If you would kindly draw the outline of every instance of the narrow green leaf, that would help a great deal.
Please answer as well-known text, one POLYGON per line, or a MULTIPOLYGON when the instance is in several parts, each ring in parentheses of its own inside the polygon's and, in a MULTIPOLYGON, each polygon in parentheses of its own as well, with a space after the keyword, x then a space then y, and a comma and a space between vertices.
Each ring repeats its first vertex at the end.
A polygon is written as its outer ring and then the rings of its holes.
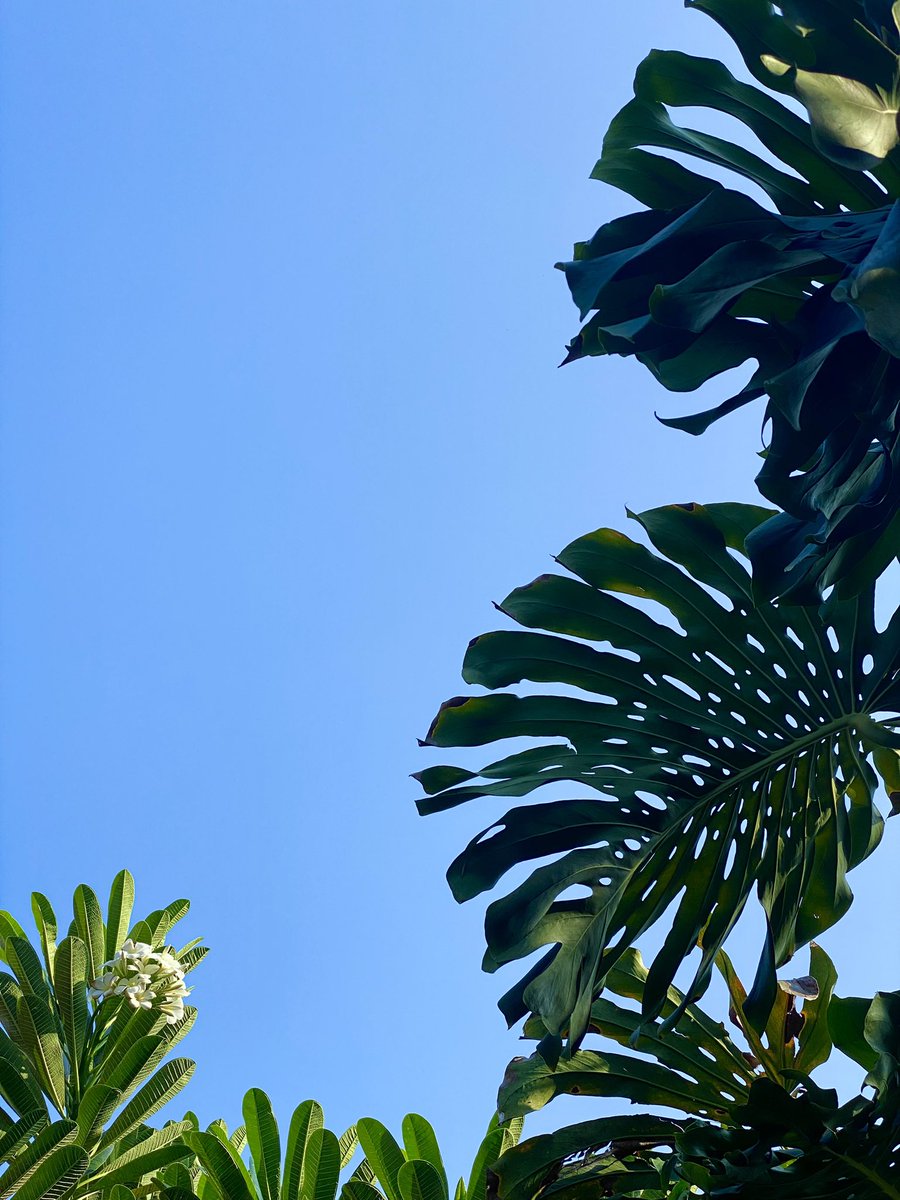
POLYGON ((402 1127, 403 1147, 408 1160, 420 1159, 430 1164, 435 1170, 442 1181, 444 1196, 444 1200, 449 1200, 449 1187, 437 1137, 431 1124, 423 1117, 417 1114, 411 1113, 403 1117, 402 1127))
POLYGON ((499 1159, 504 1140, 504 1131, 498 1126, 494 1124, 480 1144, 475 1156, 465 1190, 467 1200, 486 1200, 487 1192, 487 1170, 499 1159))
POLYGON ((26 1055, 5 1033, 0 1032, 0 1096, 15 1113, 22 1116, 36 1110, 45 1110, 46 1106, 38 1078, 36 1077, 34 1065, 26 1055))
POLYGON ((105 959, 105 933, 101 907, 95 894, 88 885, 81 884, 74 890, 73 905, 77 932, 86 948, 89 979, 95 979, 100 973, 100 969, 105 959))
POLYGON ((354 1156, 358 1144, 358 1140, 355 1125, 348 1128, 339 1138, 340 1160, 340 1164, 342 1169, 348 1165, 354 1156))
POLYGON ((335 1200, 338 1188, 340 1172, 340 1151, 336 1135, 328 1129, 316 1129, 311 1135, 307 1143, 300 1196, 302 1200, 335 1200))
POLYGON ((124 1143, 128 1148, 123 1148, 99 1170, 92 1175, 91 1183, 100 1183, 105 1188, 118 1182, 134 1186, 147 1174, 189 1157, 189 1153, 185 1147, 185 1141, 190 1130, 188 1124, 183 1122, 174 1122, 158 1130, 144 1129, 141 1133, 140 1139, 133 1142, 134 1134, 124 1143))
POLYGON ((48 1118, 45 1109, 36 1109, 20 1118, 11 1125, 0 1134, 0 1163, 7 1162, 21 1152, 27 1144, 48 1125, 48 1118))
POLYGON ((195 1070, 195 1062, 185 1058, 176 1058, 163 1065, 132 1098, 101 1138, 98 1149, 102 1150, 124 1137, 134 1129, 148 1120, 184 1088, 195 1070))
POLYGON ((72 1189, 84 1175, 88 1169, 89 1159, 82 1147, 73 1144, 60 1146, 46 1157, 25 1182, 15 1190, 16 1200, 59 1200, 70 1193, 72 1189))
MULTIPOLYGON (((357 1133, 361 1147, 378 1181, 388 1200, 401 1200, 397 1180, 400 1168, 405 1160, 403 1152, 391 1134, 383 1124, 374 1118, 364 1117, 357 1121, 357 1133)), ((302 1200, 310 1200, 305 1195, 302 1200)))
POLYGON ((44 1088, 51 1101, 61 1114, 65 1113, 66 1083, 63 1051, 54 1017, 44 1000, 27 992, 20 998, 17 1014, 18 1023, 29 1055, 41 1079, 44 1088))
POLYGON ((0 960, 8 962, 5 947, 6 941, 11 937, 18 937, 27 941, 26 933, 12 915, 4 910, 0 910, 0 960))
POLYGON ((45 896, 35 891, 32 895, 32 910, 38 930, 43 951, 48 975, 52 977, 58 927, 57 919, 51 904, 45 896))
POLYGON ((401 1167, 397 1179, 398 1187, 402 1200, 445 1200, 448 1193, 446 1180, 431 1162, 419 1159, 407 1160, 401 1167))
POLYGON ((104 952, 106 961, 111 961, 126 939, 132 912, 135 892, 134 881, 130 873, 123 869, 116 876, 112 884, 109 899, 104 952))
POLYGON ((15 1190, 22 1187, 54 1150, 61 1146, 69 1145, 73 1142, 77 1131, 76 1123, 60 1119, 43 1129, 23 1152, 15 1157, 7 1169, 0 1178, 0 1197, 5 1197, 15 1190))
POLYGON ((122 1093, 120 1089, 101 1084, 94 1084, 83 1092, 77 1115, 78 1131, 77 1141, 92 1153, 95 1149, 106 1123, 122 1101, 122 1093))
POLYGON ((81 1062, 87 1036, 89 1017, 87 1001, 87 953, 83 941, 74 937, 65 937, 55 953, 54 968, 54 990, 63 1030, 64 1041, 67 1051, 69 1073, 74 1094, 80 1094, 81 1062))
POLYGON ((51 999, 50 989, 41 961, 31 944, 25 939, 10 937, 6 944, 7 960, 15 973, 24 993, 39 997, 45 1004, 49 1004, 51 999))
POLYGON ((372 1184, 359 1179, 350 1179, 343 1185, 340 1195, 342 1200, 383 1200, 382 1194, 372 1184))
POLYGON ((324 1115, 321 1107, 315 1100, 307 1100, 299 1104, 292 1115, 287 1138, 283 1180, 281 1190, 281 1200, 299 1200, 303 1176, 305 1158, 309 1139, 313 1132, 324 1127, 324 1115))
POLYGON ((224 1144, 213 1133, 188 1131, 184 1135, 184 1142, 199 1160, 203 1170, 212 1182, 222 1200, 256 1200, 255 1191, 250 1175, 239 1156, 230 1145, 224 1144))
POLYGON ((278 1129, 269 1098, 261 1089, 249 1089, 245 1096, 242 1109, 251 1156, 263 1200, 279 1200, 279 1189, 281 1166, 281 1147, 278 1129))

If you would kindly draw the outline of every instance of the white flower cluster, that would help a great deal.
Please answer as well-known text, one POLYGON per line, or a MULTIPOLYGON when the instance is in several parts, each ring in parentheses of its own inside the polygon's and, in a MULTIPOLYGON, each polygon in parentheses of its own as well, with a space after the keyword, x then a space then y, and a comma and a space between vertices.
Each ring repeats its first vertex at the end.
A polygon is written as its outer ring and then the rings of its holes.
POLYGON ((174 1024, 184 1016, 184 999, 190 991, 184 984, 184 968, 178 959, 166 949, 155 951, 150 945, 140 942, 135 943, 129 937, 111 960, 103 964, 100 975, 90 983, 91 994, 97 999, 123 995, 134 1009, 156 1008, 165 1015, 168 1024, 174 1024))

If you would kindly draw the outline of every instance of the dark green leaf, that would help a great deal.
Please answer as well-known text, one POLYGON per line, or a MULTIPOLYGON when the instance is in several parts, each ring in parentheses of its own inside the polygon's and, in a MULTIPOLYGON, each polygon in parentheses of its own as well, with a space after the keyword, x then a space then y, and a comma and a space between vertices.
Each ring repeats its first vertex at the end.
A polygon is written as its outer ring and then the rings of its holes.
POLYGON ((845 875, 877 846, 884 823, 873 802, 878 779, 870 761, 876 747, 897 758, 898 736, 872 714, 895 709, 900 630, 875 634, 871 592, 849 603, 830 598, 818 615, 754 603, 749 574, 734 552, 762 510, 692 505, 653 510, 639 518, 662 558, 610 529, 598 531, 570 545, 558 561, 580 579, 548 575, 511 594, 501 608, 520 624, 549 633, 496 632, 474 640, 466 656, 464 678, 494 691, 523 680, 554 685, 554 692, 521 696, 507 692, 448 702, 434 721, 427 743, 442 746, 478 745, 509 738, 565 739, 534 751, 537 761, 520 754, 487 767, 480 782, 434 795, 420 806, 431 812, 480 795, 525 794, 562 779, 592 788, 595 798, 562 799, 515 808, 476 837, 449 870, 450 883, 459 900, 481 893, 519 863, 554 856, 487 912, 488 967, 524 958, 545 946, 551 951, 502 1002, 510 1021, 533 1011, 553 1036, 566 1033, 576 1046, 587 1027, 591 1002, 618 958, 674 903, 669 932, 650 970, 643 998, 646 1020, 660 1013, 675 972, 699 941, 703 949, 689 995, 702 994, 714 960, 754 887, 772 925, 774 962, 781 963, 841 916, 852 899, 845 875), (654 601, 671 615, 665 624, 610 592, 654 601), (587 895, 559 898, 575 885, 587 895))

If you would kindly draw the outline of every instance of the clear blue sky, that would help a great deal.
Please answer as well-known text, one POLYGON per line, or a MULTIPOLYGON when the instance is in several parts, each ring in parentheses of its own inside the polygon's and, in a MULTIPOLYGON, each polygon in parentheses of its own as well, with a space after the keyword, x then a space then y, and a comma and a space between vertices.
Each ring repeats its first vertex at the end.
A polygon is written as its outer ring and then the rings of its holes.
MULTIPOLYGON (((393 1124, 410 1108, 434 1120, 454 1170, 467 1164, 516 1041, 493 1006, 506 980, 480 975, 481 909, 455 907, 443 869, 485 818, 473 809, 420 821, 408 773, 435 760, 415 746, 441 700, 460 690, 459 667, 467 639, 496 623, 490 602, 539 573, 570 538, 655 503, 752 497, 759 414, 741 414, 697 441, 656 425, 651 412, 684 410, 633 363, 555 367, 577 320, 553 261, 630 201, 587 180, 609 117, 628 98, 634 66, 652 45, 718 53, 727 48, 713 24, 673 0, 391 4, 155 0, 155 4, 11 0, 0 12, 0 488, 0 704, 1 902, 21 914, 34 887, 63 902, 82 878, 102 889, 122 864, 135 873, 143 906, 191 896, 191 932, 204 933, 215 951, 195 981, 201 1019, 188 1047, 201 1066, 186 1098, 204 1118, 236 1118, 247 1086, 266 1087, 285 1119, 297 1100, 316 1095, 334 1127, 367 1113, 393 1124)), ((874 911, 897 912, 896 830, 878 860, 856 874, 858 907, 826 945, 857 992, 898 985, 898 937, 874 911)), ((573 1102, 535 1118, 533 1131, 597 1111, 573 1102)), ((749 971, 756 939, 734 950, 749 971)))

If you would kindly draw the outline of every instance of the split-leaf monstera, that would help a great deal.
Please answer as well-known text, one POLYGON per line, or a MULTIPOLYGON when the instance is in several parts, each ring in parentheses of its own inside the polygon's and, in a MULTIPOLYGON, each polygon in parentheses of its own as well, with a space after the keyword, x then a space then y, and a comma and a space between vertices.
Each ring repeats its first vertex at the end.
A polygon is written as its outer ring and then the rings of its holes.
POLYGON ((474 799, 528 795, 546 786, 575 785, 577 794, 514 808, 479 832, 448 870, 453 893, 461 901, 491 889, 511 868, 550 857, 486 912, 487 970, 548 950, 500 1003, 511 1024, 531 1011, 546 1027, 550 1059, 563 1036, 576 1049, 589 1025, 592 1001, 623 953, 674 905, 663 944, 650 968, 642 1002, 646 1021, 660 1014, 677 969, 699 944, 701 953, 688 997, 703 993, 715 959, 755 886, 770 930, 746 1012, 762 1027, 774 1000, 773 967, 836 921, 852 902, 846 874, 875 848, 884 825, 874 800, 880 777, 895 800, 900 797, 897 716, 900 705, 900 615, 879 635, 874 624, 872 587, 846 601, 832 595, 817 612, 755 603, 741 548, 768 512, 748 505, 670 506, 637 517, 658 554, 611 529, 599 530, 568 545, 557 561, 571 574, 545 575, 508 596, 500 610, 530 631, 501 630, 474 639, 465 657, 464 679, 492 691, 446 702, 429 730, 426 745, 455 748, 528 737, 539 741, 475 772, 457 767, 429 767, 418 776, 428 795, 418 806, 430 814, 474 799), (553 687, 521 695, 503 690, 524 680, 553 687))
MULTIPOLYGON (((678 1117, 641 1113, 589 1120, 526 1141, 506 1153, 496 1168, 498 1200, 577 1200, 585 1195, 640 1196, 647 1200, 675 1200, 697 1194, 753 1200, 883 1200, 900 1196, 900 1110, 898 1106, 900 993, 881 993, 856 1005, 853 1021, 842 1011, 831 1037, 833 1012, 843 1003, 832 996, 836 973, 825 952, 812 947, 809 978, 783 981, 778 1009, 769 1020, 764 1047, 742 1019, 744 989, 726 959, 720 963, 727 980, 735 1023, 748 1037, 749 1050, 742 1050, 724 1027, 690 1003, 677 1030, 663 1036, 658 1023, 636 1036, 636 1013, 604 997, 592 1009, 591 1033, 633 1045, 628 1058, 601 1050, 582 1051, 554 1073, 538 1054, 512 1063, 499 1097, 515 1111, 533 1108, 563 1091, 621 1097, 635 1103, 664 1105, 678 1117), (875 1096, 858 1096, 842 1105, 835 1092, 820 1085, 810 1074, 828 1060, 833 1044, 844 1051, 861 1049, 872 1069, 865 1081, 875 1096), (805 994, 800 1012, 793 1006, 796 992, 805 994)), ((638 955, 631 954, 609 976, 609 991, 628 1000, 639 999, 647 975, 638 955)), ((666 1004, 681 1008, 684 998, 673 987, 666 1004)))
POLYGON ((634 355, 671 391, 690 391, 729 368, 757 363, 744 387, 709 411, 665 421, 696 435, 722 416, 765 395, 769 445, 757 482, 764 497, 784 510, 757 528, 748 546, 759 591, 797 603, 813 604, 831 584, 848 595, 871 582, 896 553, 900 530, 900 244, 893 206, 900 194, 898 107, 900 103, 900 36, 895 8, 877 2, 812 0, 775 7, 767 0, 689 0, 688 6, 709 14, 732 36, 760 87, 738 80, 718 61, 656 50, 637 68, 633 98, 613 120, 593 174, 650 207, 606 224, 590 240, 576 244, 573 261, 561 264, 585 324, 568 348, 567 362, 589 355, 634 355), (761 151, 676 124, 668 110, 685 106, 710 109, 740 121, 761 151), (764 205, 664 156, 667 151, 689 156, 761 190, 764 205), (806 106, 809 123, 770 92, 787 94, 806 106))

